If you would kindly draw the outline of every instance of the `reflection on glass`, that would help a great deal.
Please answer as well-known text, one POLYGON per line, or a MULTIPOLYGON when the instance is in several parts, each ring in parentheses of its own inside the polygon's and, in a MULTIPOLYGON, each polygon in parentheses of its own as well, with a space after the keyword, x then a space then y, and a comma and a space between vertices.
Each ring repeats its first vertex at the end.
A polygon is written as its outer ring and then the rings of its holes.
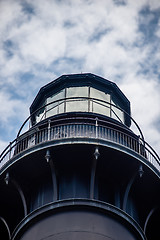
MULTIPOLYGON (((124 123, 124 113, 119 109, 113 106, 111 106, 112 111, 111 112, 111 117, 115 119, 124 123)), ((118 106, 117 103, 116 105, 114 101, 111 101, 111 103, 118 106)))
POLYGON ((65 112, 64 111, 64 100, 57 101, 57 100, 62 99, 66 98, 65 97, 65 89, 63 89, 63 90, 56 94, 48 98, 47 99, 47 104, 48 104, 50 105, 46 106, 46 117, 49 117, 57 114, 65 112), (54 101, 56 101, 55 103, 51 103, 54 101), (52 104, 49 104, 50 103, 52 104))
POLYGON ((36 123, 44 119, 45 119, 45 107, 43 108, 42 109, 38 111, 38 114, 37 112, 35 118, 36 122, 36 123))
POLYGON ((94 88, 90 88, 90 97, 92 98, 96 98, 101 100, 103 100, 101 101, 95 100, 90 100, 90 111, 93 112, 101 114, 108 116, 110 116, 110 105, 106 103, 104 103, 107 102, 111 103, 110 102, 110 95, 106 93, 94 88), (101 102, 103 101, 106 101, 104 102, 101 102))
MULTIPOLYGON (((77 99, 73 100, 73 99, 71 100, 67 100, 66 103, 66 112, 70 112, 79 111, 87 112, 88 110, 88 99, 77 99)), ((88 97, 88 87, 86 86, 84 87, 73 87, 65 89, 67 90, 66 96, 67 98, 74 97, 88 97)))

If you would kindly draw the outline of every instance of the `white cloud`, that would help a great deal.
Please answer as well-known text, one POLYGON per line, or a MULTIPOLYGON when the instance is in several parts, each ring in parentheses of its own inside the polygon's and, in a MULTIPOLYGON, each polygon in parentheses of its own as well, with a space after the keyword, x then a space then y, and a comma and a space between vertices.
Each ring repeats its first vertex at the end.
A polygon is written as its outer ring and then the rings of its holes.
POLYGON ((10 90, 11 92, 6 91, 1 89, 0 94, 0 101, 1 105, 0 110, 0 124, 2 128, 6 128, 6 130, 13 129, 14 127, 15 122, 14 122, 17 119, 17 120, 21 118, 21 121, 23 121, 25 117, 26 117, 28 113, 26 112, 25 114, 24 109, 25 107, 26 109, 26 103, 19 99, 15 98, 13 98, 12 94, 12 90, 10 90), (14 119, 14 121, 12 120, 14 119), (12 124, 13 123, 13 126, 12 124))
POLYGON ((1 140, 0 141, 0 152, 1 154, 3 150, 8 146, 9 142, 1 140))
POLYGON ((18 1, 6 0, 8 1, 2 0, 0 2, 0 31, 4 33, 1 36, 2 39, 6 39, 4 38, 6 37, 8 32, 13 26, 16 22, 20 16, 19 14, 21 13, 21 7, 18 1))
POLYGON ((158 0, 148 0, 147 3, 148 3, 151 10, 155 10, 159 9, 160 11, 160 1, 158 0))

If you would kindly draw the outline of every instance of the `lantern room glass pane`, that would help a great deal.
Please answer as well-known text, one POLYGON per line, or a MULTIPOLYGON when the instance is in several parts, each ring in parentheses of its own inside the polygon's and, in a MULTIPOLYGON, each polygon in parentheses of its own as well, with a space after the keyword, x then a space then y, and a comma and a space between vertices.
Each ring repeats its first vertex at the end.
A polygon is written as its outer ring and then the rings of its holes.
POLYGON ((38 124, 38 122, 43 120, 44 118, 45 120, 45 107, 44 107, 38 111, 35 115, 36 124, 37 122, 38 124))
MULTIPOLYGON (((123 124, 124 122, 124 115, 123 110, 122 112, 119 108, 112 106, 111 107, 111 117, 117 120, 122 122, 123 124)), ((111 103, 117 106, 118 106, 112 99, 111 103)))
POLYGON ((65 89, 63 89, 63 90, 56 94, 48 98, 47 97, 47 102, 45 103, 50 105, 46 106, 46 117, 48 117, 61 113, 65 112, 64 111, 65 93, 65 89), (59 100, 62 99, 64 100, 59 100), (57 102, 54 102, 55 101, 57 102), (53 102, 55 103, 52 103, 53 102), (50 103, 52 104, 49 104, 50 103))
POLYGON ((110 105, 106 103, 106 102, 110 103, 110 95, 106 93, 94 88, 90 88, 90 98, 93 98, 100 99, 98 100, 93 100, 91 99, 90 102, 90 111, 96 113, 102 114, 108 116, 110 116, 110 105), (98 101, 101 100, 103 101, 98 101), (105 102, 103 102, 104 100, 105 102))
POLYGON ((70 98, 79 97, 79 99, 70 99, 66 100, 66 112, 72 112, 77 111, 75 112, 80 111, 87 112, 88 110, 88 99, 84 99, 82 98, 85 97, 89 98, 88 97, 88 87, 86 86, 84 87, 71 87, 66 89, 66 98, 70 98))

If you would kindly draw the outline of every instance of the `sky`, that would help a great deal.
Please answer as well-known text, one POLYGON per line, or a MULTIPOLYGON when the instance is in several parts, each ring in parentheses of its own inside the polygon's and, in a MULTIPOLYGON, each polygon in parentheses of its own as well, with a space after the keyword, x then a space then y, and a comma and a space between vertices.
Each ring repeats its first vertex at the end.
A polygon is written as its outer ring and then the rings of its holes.
POLYGON ((78 73, 92 73, 103 77, 116 83, 130 101, 132 116, 140 126, 144 135, 145 139, 157 152, 160 156, 160 41, 160 0, 0 0, 0 152, 12 141, 16 138, 17 133, 22 124, 29 115, 29 108, 40 88, 63 74, 78 73))

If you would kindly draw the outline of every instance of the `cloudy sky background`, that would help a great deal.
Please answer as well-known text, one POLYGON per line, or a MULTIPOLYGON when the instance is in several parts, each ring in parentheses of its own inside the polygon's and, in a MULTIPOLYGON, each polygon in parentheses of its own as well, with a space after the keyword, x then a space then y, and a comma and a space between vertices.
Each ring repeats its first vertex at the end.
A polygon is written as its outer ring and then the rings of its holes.
POLYGON ((115 82, 121 89, 131 102, 132 117, 137 121, 143 132, 146 140, 160 154, 160 40, 160 0, 0 0, 0 152, 15 138, 19 128, 29 114, 29 108, 39 88, 63 74, 72 73, 90 72, 101 76, 115 82))

